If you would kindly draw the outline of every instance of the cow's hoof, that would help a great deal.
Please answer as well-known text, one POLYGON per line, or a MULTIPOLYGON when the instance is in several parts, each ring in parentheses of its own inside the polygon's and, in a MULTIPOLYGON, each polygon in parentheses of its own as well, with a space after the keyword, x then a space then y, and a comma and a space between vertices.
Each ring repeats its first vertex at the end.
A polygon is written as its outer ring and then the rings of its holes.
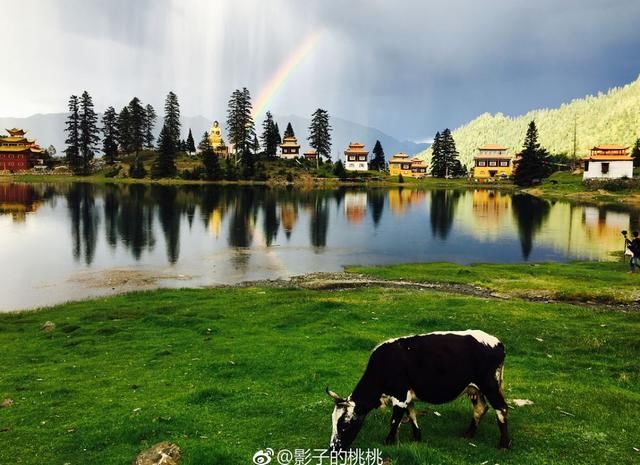
POLYGON ((498 448, 503 450, 507 450, 511 448, 512 442, 511 440, 501 440, 499 443, 498 448))

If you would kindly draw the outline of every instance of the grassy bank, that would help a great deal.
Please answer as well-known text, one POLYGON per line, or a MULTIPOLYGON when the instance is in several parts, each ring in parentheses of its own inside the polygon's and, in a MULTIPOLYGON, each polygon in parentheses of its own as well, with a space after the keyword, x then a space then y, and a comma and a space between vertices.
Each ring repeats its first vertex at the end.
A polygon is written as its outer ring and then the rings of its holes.
POLYGON ((393 464, 621 464, 639 460, 640 430, 636 409, 640 403, 640 313, 605 312, 566 304, 548 304, 478 298, 434 292, 375 287, 337 291, 322 291, 257 287, 197 290, 164 290, 68 304, 36 312, 0 315, 0 345, 1 349, 0 398, 13 398, 15 405, 0 410, 0 463, 128 464, 146 446, 164 440, 176 441, 183 450, 184 464, 247 464, 256 450, 266 448, 325 448, 331 432, 330 415, 332 404, 323 392, 326 385, 346 396, 362 372, 371 348, 382 339, 405 334, 450 329, 482 328, 500 337, 507 346, 506 397, 533 400, 533 405, 512 410, 510 419, 514 445, 508 453, 496 449, 498 434, 493 416, 486 417, 472 445, 460 436, 471 416, 470 403, 465 398, 443 406, 418 405, 420 410, 439 411, 420 418, 424 440, 421 444, 410 443, 410 428, 402 428, 400 446, 383 446, 390 412, 372 413, 354 446, 380 448, 393 464), (40 332, 40 325, 49 319, 58 325, 52 333, 40 332))
POLYGON ((413 281, 473 285, 496 293, 501 296, 530 299, 549 299, 561 301, 615 304, 632 304, 640 301, 640 274, 631 275, 625 273, 628 269, 627 263, 617 262, 584 262, 562 263, 520 264, 476 264, 465 266, 447 263, 405 264, 380 267, 351 267, 346 270, 388 280, 409 280, 413 281))

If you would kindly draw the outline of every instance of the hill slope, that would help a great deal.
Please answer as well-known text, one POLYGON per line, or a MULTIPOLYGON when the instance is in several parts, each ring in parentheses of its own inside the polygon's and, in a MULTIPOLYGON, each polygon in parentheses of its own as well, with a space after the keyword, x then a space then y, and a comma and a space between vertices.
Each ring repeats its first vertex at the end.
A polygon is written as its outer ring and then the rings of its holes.
MULTIPOLYGON (((586 155, 594 145, 608 143, 617 143, 631 146, 640 135, 640 76, 637 80, 623 87, 611 89, 606 93, 574 100, 555 109, 538 109, 517 117, 512 117, 499 113, 495 115, 486 113, 452 132, 463 164, 470 164, 478 146, 487 143, 498 143, 508 147, 512 154, 521 150, 528 123, 534 119, 540 134, 540 143, 552 153, 573 155, 574 124, 577 138, 576 153, 578 157, 586 155)), ((424 150, 419 156, 430 158, 430 150, 424 150)))

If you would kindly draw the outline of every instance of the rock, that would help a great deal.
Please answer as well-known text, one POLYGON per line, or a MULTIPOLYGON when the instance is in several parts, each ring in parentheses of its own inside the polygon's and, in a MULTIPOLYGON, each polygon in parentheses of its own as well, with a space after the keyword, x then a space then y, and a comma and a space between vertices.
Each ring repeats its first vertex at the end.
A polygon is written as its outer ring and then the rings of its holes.
POLYGON ((167 442, 164 442, 157 444, 139 454, 133 463, 133 465, 178 465, 180 458, 180 448, 175 444, 167 442))
POLYGON ((14 405, 14 401, 12 399, 8 398, 5 398, 0 404, 0 408, 8 408, 14 405))
POLYGON ((56 327, 55 323, 54 323, 50 321, 46 321, 40 328, 41 331, 46 332, 50 332, 54 331, 56 327))

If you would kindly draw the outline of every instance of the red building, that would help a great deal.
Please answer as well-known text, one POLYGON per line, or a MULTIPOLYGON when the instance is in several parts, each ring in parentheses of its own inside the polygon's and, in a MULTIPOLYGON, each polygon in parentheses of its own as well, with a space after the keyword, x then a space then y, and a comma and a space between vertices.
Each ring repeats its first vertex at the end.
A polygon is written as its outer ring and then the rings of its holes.
POLYGON ((0 136, 0 170, 12 172, 23 171, 31 169, 34 165, 36 160, 42 153, 41 148, 36 144, 35 140, 30 140, 25 137, 26 131, 15 128, 13 129, 6 129, 10 136, 0 136))

